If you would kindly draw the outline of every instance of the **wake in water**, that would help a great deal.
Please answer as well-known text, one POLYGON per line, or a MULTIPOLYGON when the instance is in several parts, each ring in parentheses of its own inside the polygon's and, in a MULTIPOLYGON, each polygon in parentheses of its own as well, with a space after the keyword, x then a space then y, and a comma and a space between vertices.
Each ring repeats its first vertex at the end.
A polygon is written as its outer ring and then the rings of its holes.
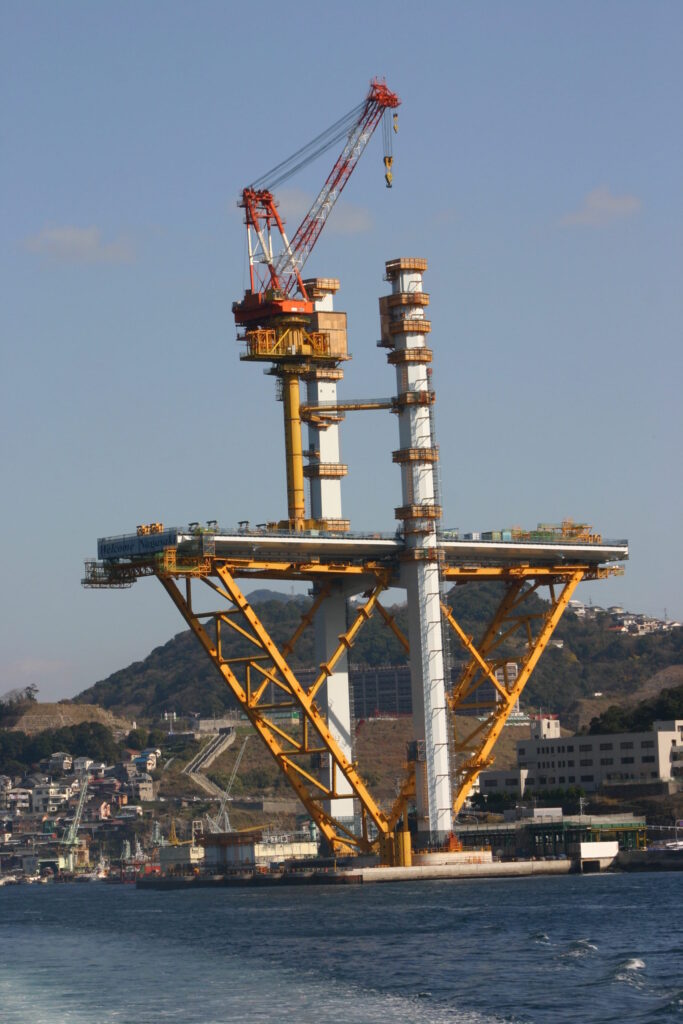
POLYGON ((639 972, 644 971, 646 964, 641 958, 630 958, 617 965, 613 975, 613 980, 618 983, 629 985, 635 989, 642 990, 647 984, 646 980, 639 972))
POLYGON ((668 1024, 683 1020, 680 962, 670 908, 683 904, 683 876, 607 876, 586 880, 580 877, 530 879, 492 885, 472 882, 336 889, 326 891, 148 894, 122 887, 49 887, 3 890, 0 900, 0 1021, 4 1024, 272 1024, 384 1024, 393 1020, 406 1024, 668 1024))
POLYGON ((599 949, 598 945, 585 938, 581 938, 574 941, 571 945, 569 949, 560 954, 561 958, 566 959, 583 959, 597 953, 599 949))
POLYGON ((295 1021, 299 1024, 383 1024, 388 1020, 422 1024, 514 1024, 514 1019, 431 1005, 426 1008, 422 999, 362 992, 346 986, 300 988, 289 979, 272 979, 252 992, 242 983, 239 992, 216 984, 211 993, 188 992, 184 997, 176 990, 173 1002, 159 995, 158 990, 147 992, 147 1008, 132 1005, 126 994, 111 995, 105 1007, 96 993, 73 990, 60 993, 53 987, 42 989, 32 979, 16 975, 11 979, 0 974, 0 1000, 3 1024, 151 1024, 248 1024, 275 1021, 295 1021), (152 1011, 148 1006, 152 1001, 156 1004, 152 1011))

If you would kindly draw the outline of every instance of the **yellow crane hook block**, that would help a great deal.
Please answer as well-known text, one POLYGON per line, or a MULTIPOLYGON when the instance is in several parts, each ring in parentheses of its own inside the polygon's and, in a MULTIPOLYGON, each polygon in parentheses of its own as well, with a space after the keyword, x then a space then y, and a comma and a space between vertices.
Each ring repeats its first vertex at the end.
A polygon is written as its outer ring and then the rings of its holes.
POLYGON ((392 187, 393 175, 391 169, 393 165, 393 156, 384 156, 385 174, 385 180, 387 189, 392 187))

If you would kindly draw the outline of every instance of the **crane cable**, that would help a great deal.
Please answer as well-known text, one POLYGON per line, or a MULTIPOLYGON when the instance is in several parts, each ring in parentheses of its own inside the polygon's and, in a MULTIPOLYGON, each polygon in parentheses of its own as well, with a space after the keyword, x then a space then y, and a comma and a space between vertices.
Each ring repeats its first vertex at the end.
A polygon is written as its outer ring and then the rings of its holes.
POLYGON ((385 180, 387 188, 391 188, 393 179, 392 169, 393 163, 393 136, 398 130, 398 116, 395 112, 391 114, 389 108, 386 108, 382 118, 382 129, 384 153, 383 159, 385 170, 385 180))
POLYGON ((335 145, 348 134, 357 122, 368 101, 364 100, 327 129, 297 151, 251 183, 250 188, 272 190, 295 174, 298 170, 310 163, 335 145))

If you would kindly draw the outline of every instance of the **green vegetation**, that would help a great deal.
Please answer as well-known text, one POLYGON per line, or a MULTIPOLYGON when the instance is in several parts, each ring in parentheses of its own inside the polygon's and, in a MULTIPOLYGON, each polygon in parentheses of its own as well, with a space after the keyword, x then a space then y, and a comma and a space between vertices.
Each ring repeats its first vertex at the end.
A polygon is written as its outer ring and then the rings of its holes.
POLYGON ((592 719, 588 730, 590 734, 632 732, 645 732, 650 730, 654 721, 669 721, 683 718, 683 685, 670 689, 664 689, 656 697, 639 702, 636 706, 630 708, 613 705, 600 715, 592 719))
POLYGON ((538 808, 561 807, 565 814, 572 814, 579 813, 581 809, 581 800, 586 794, 584 789, 579 786, 570 786, 566 788, 561 787, 536 792, 529 790, 525 791, 524 803, 538 808))
POLYGON ((14 724, 29 705, 36 702, 38 689, 35 685, 30 685, 24 688, 11 691, 3 696, 0 700, 0 727, 8 727, 14 724))
POLYGON ((161 748, 168 735, 159 729, 154 729, 148 730, 143 727, 139 726, 129 732, 125 740, 125 745, 129 748, 139 751, 148 748, 161 748))
POLYGON ((111 730, 99 723, 85 722, 75 726, 44 731, 32 736, 19 731, 0 729, 0 773, 12 775, 25 772, 56 751, 64 751, 74 756, 87 756, 95 760, 110 763, 120 759, 122 752, 121 745, 114 740, 111 730))
POLYGON ((515 793, 498 792, 473 794, 472 802, 478 809, 493 813, 501 813, 518 805, 528 807, 532 806, 538 808, 561 807, 565 814, 574 814, 580 812, 580 800, 585 796, 585 792, 580 786, 571 786, 567 788, 557 788, 536 793, 530 790, 525 791, 523 800, 515 793))
MULTIPOLYGON (((595 619, 583 620, 568 611, 559 623, 553 638, 564 642, 562 649, 551 646, 544 652, 525 690, 522 700, 524 705, 563 714, 579 699, 591 696, 596 691, 620 692, 626 698, 656 673, 670 666, 683 664, 683 628, 664 633, 634 636, 613 631, 613 619, 606 613, 598 613, 595 619)), ((465 631, 478 638, 491 618, 502 595, 502 584, 492 583, 456 587, 449 597, 449 602, 465 631)), ((465 665, 462 650, 451 641, 451 657, 453 666, 465 665)), ((548 604, 537 598, 531 598, 524 609, 531 612, 543 612, 548 604)), ((517 649, 510 642, 501 652, 512 656, 517 649)))

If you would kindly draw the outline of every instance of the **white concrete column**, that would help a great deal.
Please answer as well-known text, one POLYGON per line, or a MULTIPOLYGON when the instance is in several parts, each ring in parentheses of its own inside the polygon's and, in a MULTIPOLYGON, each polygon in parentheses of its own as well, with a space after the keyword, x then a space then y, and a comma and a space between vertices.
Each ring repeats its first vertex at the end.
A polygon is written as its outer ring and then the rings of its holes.
POLYGON ((402 505, 395 512, 403 524, 406 549, 400 577, 407 591, 414 737, 418 754, 416 765, 416 799, 419 833, 430 833, 433 839, 444 838, 452 828, 452 805, 440 594, 436 525, 441 514, 436 502, 435 464, 438 454, 431 424, 430 405, 433 399, 428 371, 432 356, 425 339, 431 327, 424 314, 428 299, 422 288, 422 273, 426 268, 426 260, 400 259, 386 263, 387 277, 392 286, 392 295, 381 300, 382 344, 391 349, 388 359, 396 367, 398 420, 400 447, 393 455, 401 467, 402 505))
MULTIPOLYGON (((338 524, 342 521, 340 435, 338 422, 330 422, 324 426, 311 423, 308 428, 310 500, 310 517, 319 522, 338 524)), ((347 657, 345 653, 318 696, 318 702, 328 722, 328 726, 337 744, 348 759, 353 760, 351 700, 347 657)), ((339 637, 347 628, 347 592, 342 584, 334 584, 332 594, 325 600, 314 621, 314 650, 317 664, 325 663, 338 644, 339 637)), ((309 405, 335 404, 337 400, 337 382, 343 376, 338 364, 331 361, 329 367, 319 366, 306 380, 306 400, 309 405)), ((333 297, 339 283, 335 280, 318 279, 310 283, 315 313, 334 313, 333 297)), ((354 819, 353 797, 331 800, 326 808, 333 816, 350 825, 354 819)), ((319 776, 326 785, 336 784, 337 792, 351 794, 352 790, 345 778, 339 775, 333 780, 331 765, 324 759, 319 776)))
MULTIPOLYGON (((335 670, 329 677, 318 698, 318 702, 327 720, 330 731, 341 750, 349 760, 353 760, 353 752, 350 691, 347 657, 345 653, 335 666, 335 670)), ((347 627, 347 596, 343 584, 333 584, 333 590, 322 606, 314 622, 314 648, 317 665, 325 662, 337 646, 339 635, 345 632, 347 627)), ((347 824, 352 824, 354 817, 353 797, 331 800, 326 808, 332 815, 347 824)), ((325 759, 320 771, 321 781, 331 786, 334 780, 339 793, 353 793, 347 779, 337 773, 336 780, 332 777, 332 765, 325 759)))

